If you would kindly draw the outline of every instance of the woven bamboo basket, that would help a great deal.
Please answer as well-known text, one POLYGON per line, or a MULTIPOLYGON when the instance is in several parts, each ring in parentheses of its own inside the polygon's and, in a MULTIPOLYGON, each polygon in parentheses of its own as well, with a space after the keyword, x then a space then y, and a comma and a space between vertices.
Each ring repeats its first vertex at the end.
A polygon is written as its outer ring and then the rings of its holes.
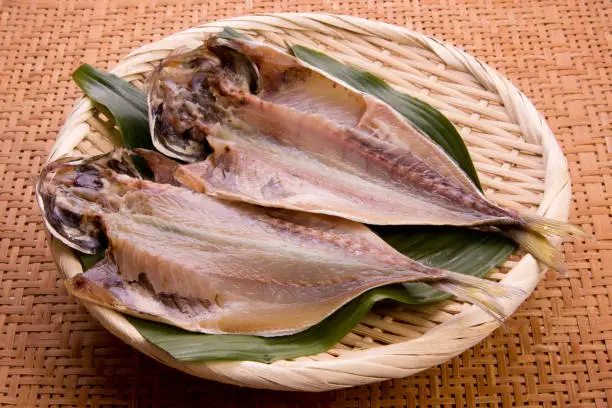
MULTIPOLYGON (((567 221, 571 193, 568 165, 550 129, 529 100, 505 78, 491 68, 455 47, 418 33, 384 23, 339 15, 301 14, 271 14, 241 17, 207 24, 178 33, 133 51, 113 69, 113 73, 141 87, 145 77, 163 57, 179 46, 196 47, 209 34, 228 26, 260 40, 283 47, 287 42, 317 48, 340 60, 368 70, 383 78, 399 90, 415 96, 441 110, 458 128, 469 149, 488 197, 499 204, 561 220, 567 221)), ((425 306, 387 305, 375 308, 338 344, 326 353, 268 364, 246 361, 181 363, 147 341, 121 314, 90 304, 84 305, 104 327, 130 345, 160 362, 196 376, 233 384, 267 389, 320 391, 352 386, 411 375, 448 360, 476 344, 500 325, 478 308, 455 300, 425 306)), ((86 97, 77 103, 62 129, 51 152, 49 161, 67 154, 92 154, 110 150, 113 146, 115 129, 86 97)), ((532 256, 517 252, 501 267, 487 277, 523 289, 525 297, 501 300, 506 312, 511 315, 533 290, 544 273, 532 256)), ((66 279, 82 272, 81 265, 70 249, 53 240, 51 248, 61 272, 66 279)))

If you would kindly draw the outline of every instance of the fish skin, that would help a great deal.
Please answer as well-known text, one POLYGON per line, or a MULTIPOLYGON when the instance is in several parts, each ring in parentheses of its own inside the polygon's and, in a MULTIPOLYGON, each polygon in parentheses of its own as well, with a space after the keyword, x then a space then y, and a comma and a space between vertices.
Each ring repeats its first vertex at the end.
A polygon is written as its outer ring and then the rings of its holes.
MULTIPOLYGON (((201 77, 208 76, 206 94, 213 96, 193 112, 193 105, 186 109, 162 91, 166 75, 163 60, 156 72, 156 79, 149 84, 149 102, 151 111, 170 103, 165 116, 180 120, 183 126, 197 128, 208 142, 200 157, 176 155, 191 163, 179 166, 175 172, 176 179, 194 190, 225 199, 341 217, 373 225, 448 225, 499 229, 527 249, 539 260, 557 270, 565 269, 561 255, 547 238, 553 236, 584 235, 578 228, 500 207, 487 199, 478 188, 445 152, 389 106, 373 97, 353 89, 271 46, 247 40, 231 39, 223 42, 247 57, 257 68, 261 78, 260 91, 255 95, 223 67, 195 73, 201 77)), ((171 77, 172 83, 186 93, 191 92, 187 80, 195 72, 174 70, 171 77)), ((189 55, 209 55, 205 45, 189 55)), ((155 140, 165 140, 162 132, 153 136, 155 140)), ((163 122, 163 118, 152 115, 150 120, 163 122)), ((214 43, 220 40, 213 36, 207 41, 214 43)))
MULTIPOLYGON (((254 206, 246 203, 223 201, 182 187, 134 178, 106 169, 99 169, 100 180, 95 189, 87 190, 73 186, 79 171, 66 165, 42 183, 69 183, 56 186, 47 186, 41 191, 72 193, 79 203, 78 210, 85 220, 94 220, 105 233, 109 246, 105 260, 69 282, 68 287, 76 297, 129 314, 171 324, 188 330, 209 333, 235 333, 274 336, 292 334, 314 325, 355 297, 371 288, 393 283, 416 281, 426 282, 480 305, 499 318, 504 318, 503 311, 495 302, 495 297, 517 295, 517 290, 489 281, 425 266, 400 254, 362 224, 336 217, 254 206), (84 209, 82 200, 89 200, 91 205, 84 209)), ((163 172, 169 167, 168 161, 157 160, 153 152, 146 159, 163 172)), ((70 210, 70 200, 61 204, 70 210)))

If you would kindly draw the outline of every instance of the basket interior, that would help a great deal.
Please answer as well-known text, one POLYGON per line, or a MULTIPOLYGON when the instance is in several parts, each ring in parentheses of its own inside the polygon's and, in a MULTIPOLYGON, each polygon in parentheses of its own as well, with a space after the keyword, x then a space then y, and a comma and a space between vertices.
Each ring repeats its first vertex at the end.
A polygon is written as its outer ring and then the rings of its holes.
MULTIPOLYGON (((242 32, 252 38, 282 47, 287 43, 304 45, 321 50, 342 61, 372 72, 384 79, 398 90, 419 98, 440 110, 453 122, 466 142, 487 196, 498 204, 526 212, 535 212, 544 192, 545 167, 541 145, 529 143, 522 137, 519 125, 512 120, 497 94, 486 90, 468 71, 447 66, 437 55, 414 44, 398 44, 379 37, 359 35, 343 29, 340 35, 332 36, 320 32, 286 29, 281 33, 268 30, 242 32)), ((392 302, 384 302, 375 307, 342 341, 326 353, 300 358, 313 360, 330 359, 350 352, 415 339, 462 311, 467 305, 454 299, 425 306, 402 305, 392 302)), ((74 149, 74 153, 93 154, 111 150, 118 135, 113 123, 94 107, 85 122, 89 125, 89 132, 74 149)), ((157 52, 145 62, 139 61, 139 73, 123 76, 138 87, 143 88, 146 72, 154 68, 156 62, 171 50, 157 52)), ((521 253, 516 251, 504 265, 490 274, 488 279, 499 280, 520 260, 521 253)))

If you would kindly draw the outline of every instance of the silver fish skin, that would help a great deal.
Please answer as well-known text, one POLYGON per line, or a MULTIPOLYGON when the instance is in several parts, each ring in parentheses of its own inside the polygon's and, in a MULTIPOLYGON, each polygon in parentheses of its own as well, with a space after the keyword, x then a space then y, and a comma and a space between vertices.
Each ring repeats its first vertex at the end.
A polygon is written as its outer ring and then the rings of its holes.
POLYGON ((265 206, 332 215, 373 225, 446 225, 499 228, 547 264, 558 270, 565 269, 560 255, 544 237, 552 235, 582 234, 580 230, 567 224, 503 208, 489 201, 446 153, 389 106, 373 97, 358 91, 306 65, 292 56, 268 45, 241 39, 224 39, 212 36, 203 47, 186 53, 172 56, 168 63, 163 60, 149 81, 148 99, 153 139, 162 153, 193 163, 177 167, 175 174, 177 180, 195 190, 217 197, 265 206), (229 53, 242 57, 231 65, 227 63, 229 53), (259 81, 253 86, 255 72, 259 81), (219 49, 225 50, 221 59, 219 49))
MULTIPOLYGON (((69 161, 53 164, 41 179, 37 190, 42 197, 56 196, 56 200, 41 200, 54 206, 45 208, 46 213, 74 214, 70 218, 71 225, 83 233, 104 234, 108 247, 106 258, 93 268, 69 281, 67 286, 75 296, 125 313, 170 324, 192 331, 207 333, 231 333, 277 336, 299 332, 319 322, 352 299, 370 289, 387 284, 419 281, 456 295, 480 306, 499 319, 506 317, 496 298, 517 295, 520 291, 494 282, 425 266, 400 254, 362 224, 331 216, 260 207, 245 203, 224 201, 179 186, 158 183, 119 173, 95 162, 77 159, 75 166, 69 161)), ((173 165, 168 159, 149 152, 146 158, 164 176, 173 165)), ((75 237, 56 227, 51 233, 68 241, 75 237)))

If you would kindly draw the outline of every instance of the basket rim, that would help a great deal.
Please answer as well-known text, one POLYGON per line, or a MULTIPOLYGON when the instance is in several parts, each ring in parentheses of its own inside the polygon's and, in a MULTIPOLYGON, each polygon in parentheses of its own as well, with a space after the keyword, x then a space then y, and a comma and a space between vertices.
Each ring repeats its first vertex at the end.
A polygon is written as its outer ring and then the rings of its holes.
MULTIPOLYGON (((330 360, 301 359, 288 361, 282 360, 270 364, 248 361, 214 362, 178 362, 164 351, 146 340, 121 314, 91 304, 83 303, 90 313, 109 331, 133 347, 164 364, 197 376, 237 385, 271 389, 320 391, 358 385, 393 378, 406 377, 448 360, 478 343, 500 325, 477 307, 470 307, 416 339, 369 349, 352 351, 330 360), (444 348, 432 341, 437 338, 445 338, 444 348), (417 365, 414 360, 417 354, 424 361, 417 365)), ((123 58, 111 72, 121 77, 128 77, 145 70, 147 62, 156 60, 162 50, 169 50, 227 26, 237 29, 274 31, 282 34, 284 29, 311 31, 327 33, 345 30, 359 35, 383 37, 405 45, 416 46, 433 52, 449 66, 467 71, 485 88, 498 94, 515 122, 519 124, 524 139, 543 145, 546 174, 544 194, 538 208, 538 214, 567 221, 571 196, 569 172, 567 162, 552 132, 541 115, 527 97, 506 78, 485 64, 454 46, 405 28, 378 21, 349 16, 324 13, 264 13, 215 21, 182 31, 136 49, 123 58)), ((48 161, 70 152, 88 133, 90 126, 84 122, 92 116, 93 104, 86 96, 78 101, 66 120, 51 150, 48 161)), ((500 302, 508 314, 512 314, 534 289, 543 274, 534 258, 526 254, 501 282, 524 289, 526 295, 512 299, 504 299, 500 302)), ((51 250, 63 278, 82 272, 81 265, 71 250, 52 238, 51 250)))

